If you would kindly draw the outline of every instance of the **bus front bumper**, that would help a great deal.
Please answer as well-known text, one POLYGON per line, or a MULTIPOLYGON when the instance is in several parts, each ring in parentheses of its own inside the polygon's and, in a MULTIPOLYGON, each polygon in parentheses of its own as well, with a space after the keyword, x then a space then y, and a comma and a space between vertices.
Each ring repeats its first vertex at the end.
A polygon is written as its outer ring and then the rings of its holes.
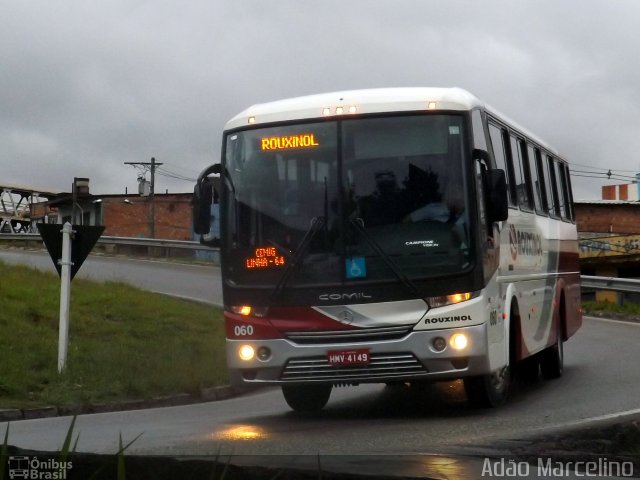
POLYGON ((227 340, 227 360, 231 380, 234 385, 267 385, 315 383, 350 384, 421 380, 447 380, 490 373, 486 324, 461 328, 433 330, 414 330, 402 338, 394 340, 343 343, 301 344, 286 339, 252 340, 227 340), (466 347, 454 349, 452 337, 461 333, 466 340, 466 347))

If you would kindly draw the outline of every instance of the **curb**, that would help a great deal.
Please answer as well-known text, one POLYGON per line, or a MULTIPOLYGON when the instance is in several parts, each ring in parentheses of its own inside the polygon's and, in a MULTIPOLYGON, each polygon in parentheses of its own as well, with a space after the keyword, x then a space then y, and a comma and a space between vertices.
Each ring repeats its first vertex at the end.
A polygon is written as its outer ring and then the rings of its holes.
POLYGON ((254 391, 257 387, 237 387, 227 385, 202 389, 199 394, 190 394, 184 393, 173 395, 156 397, 146 400, 132 400, 109 403, 71 406, 48 406, 35 408, 15 409, 0 409, 0 422, 5 422, 46 418, 60 416, 73 416, 78 415, 158 408, 226 400, 254 391))

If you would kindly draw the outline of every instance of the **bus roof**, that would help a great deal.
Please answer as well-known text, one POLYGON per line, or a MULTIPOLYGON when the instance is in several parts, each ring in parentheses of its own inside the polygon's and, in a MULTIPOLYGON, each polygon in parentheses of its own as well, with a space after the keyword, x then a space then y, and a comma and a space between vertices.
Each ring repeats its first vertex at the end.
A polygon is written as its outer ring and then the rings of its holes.
POLYGON ((468 111, 478 108, 483 109, 549 150, 553 154, 558 155, 557 151, 545 142, 498 111, 480 100, 472 94, 462 88, 412 87, 386 88, 342 91, 297 97, 253 105, 229 120, 225 126, 225 130, 231 130, 248 126, 280 122, 326 118, 337 116, 347 116, 351 113, 362 114, 370 114, 390 112, 404 112, 426 110, 468 111), (335 112, 339 106, 343 109, 342 114, 335 112), (350 112, 350 107, 355 107, 355 112, 350 112))
POLYGON ((439 110, 468 110, 483 105, 476 97, 464 90, 457 88, 383 88, 345 91, 319 94, 292 98, 254 105, 242 112, 227 123, 225 130, 247 126, 250 118, 254 118, 256 124, 318 118, 336 115, 336 107, 343 107, 345 115, 349 113, 349 108, 355 106, 357 114, 426 110, 430 102, 435 102, 435 107, 439 110), (324 109, 329 109, 330 113, 324 113, 324 109))

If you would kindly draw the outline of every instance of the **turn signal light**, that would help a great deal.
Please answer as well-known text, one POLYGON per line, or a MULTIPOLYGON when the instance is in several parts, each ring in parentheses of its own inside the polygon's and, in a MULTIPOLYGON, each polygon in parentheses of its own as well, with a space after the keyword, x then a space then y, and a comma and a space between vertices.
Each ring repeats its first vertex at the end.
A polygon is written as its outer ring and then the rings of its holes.
POLYGON ((478 294, 478 292, 467 292, 463 293, 455 293, 453 294, 434 297, 428 297, 427 300, 430 308, 436 308, 459 303, 475 298, 478 294))
POLYGON ((268 307, 242 305, 240 306, 231 306, 230 309, 232 313, 241 315, 246 316, 265 317, 269 311, 268 307))
POLYGON ((455 293, 457 294, 449 295, 447 296, 447 300, 452 304, 458 303, 469 300, 471 297, 471 293, 455 293))
POLYGON ((253 309, 249 306, 245 305, 241 306, 232 306, 231 309, 233 313, 238 314, 245 316, 249 316, 251 314, 252 310, 253 309))

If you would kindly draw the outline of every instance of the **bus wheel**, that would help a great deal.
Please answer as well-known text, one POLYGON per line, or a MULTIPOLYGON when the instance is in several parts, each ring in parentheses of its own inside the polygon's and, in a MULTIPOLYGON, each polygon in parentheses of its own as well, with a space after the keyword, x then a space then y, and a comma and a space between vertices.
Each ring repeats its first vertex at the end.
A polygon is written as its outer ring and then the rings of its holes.
POLYGON ((560 378, 563 373, 564 354, 560 319, 558 319, 556 330, 557 336, 556 344, 543 350, 540 355, 540 365, 542 374, 545 379, 553 379, 560 378))
POLYGON ((313 413, 318 412, 324 408, 328 401, 332 390, 332 385, 282 385, 282 391, 285 399, 288 405, 295 411, 303 413, 313 413))
POLYGON ((472 405, 480 407, 497 407, 505 402, 511 385, 511 371, 508 365, 490 374, 473 377, 464 378, 464 385, 468 400, 472 405))
POLYGON ((534 355, 518 362, 515 366, 515 370, 514 374, 517 379, 522 381, 526 383, 535 383, 539 378, 540 366, 540 360, 537 355, 534 355))

